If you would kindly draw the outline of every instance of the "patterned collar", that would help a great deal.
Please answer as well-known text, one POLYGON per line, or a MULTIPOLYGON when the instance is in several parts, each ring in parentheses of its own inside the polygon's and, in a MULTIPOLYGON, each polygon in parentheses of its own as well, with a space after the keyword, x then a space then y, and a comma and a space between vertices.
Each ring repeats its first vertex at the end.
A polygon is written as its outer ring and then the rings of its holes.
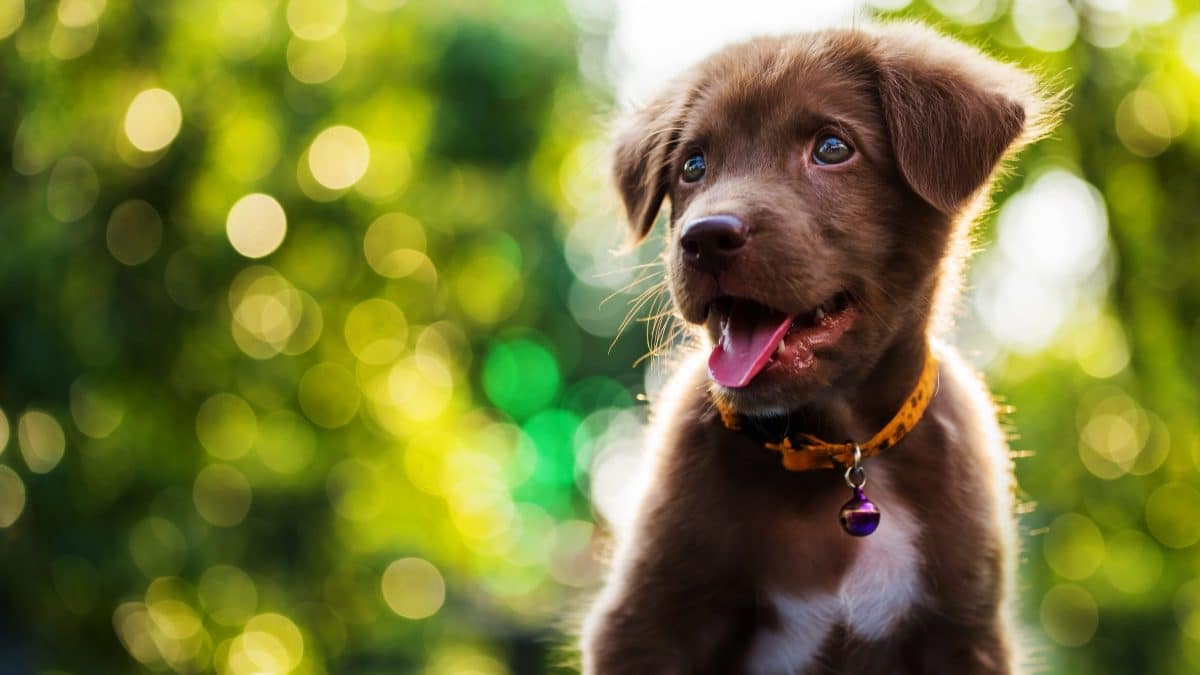
POLYGON ((743 418, 718 403, 717 408, 726 429, 740 431, 763 445, 766 449, 780 453, 783 466, 790 471, 804 471, 818 469, 847 468, 855 465, 855 447, 859 448, 863 460, 896 445, 921 419, 938 388, 938 364, 932 353, 928 351, 924 367, 915 387, 899 410, 885 426, 869 440, 859 445, 853 442, 830 443, 809 434, 787 431, 787 417, 769 419, 743 418))

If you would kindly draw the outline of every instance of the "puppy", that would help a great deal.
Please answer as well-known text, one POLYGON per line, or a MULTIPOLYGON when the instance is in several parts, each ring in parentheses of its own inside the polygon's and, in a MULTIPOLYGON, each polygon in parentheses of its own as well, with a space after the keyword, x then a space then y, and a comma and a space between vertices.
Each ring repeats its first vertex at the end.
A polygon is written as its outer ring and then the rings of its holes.
POLYGON ((615 178, 636 241, 648 235, 664 200, 670 204, 664 263, 675 310, 706 346, 684 361, 656 406, 650 443, 651 475, 631 531, 619 537, 613 568, 582 629, 584 672, 597 674, 1012 673, 1017 662, 1009 620, 1010 573, 1016 549, 1011 461, 985 386, 950 348, 933 339, 958 290, 970 223, 983 208, 990 179, 1003 159, 1047 130, 1053 104, 1030 75, 919 25, 897 25, 758 39, 726 48, 695 66, 634 117, 615 142, 615 178))

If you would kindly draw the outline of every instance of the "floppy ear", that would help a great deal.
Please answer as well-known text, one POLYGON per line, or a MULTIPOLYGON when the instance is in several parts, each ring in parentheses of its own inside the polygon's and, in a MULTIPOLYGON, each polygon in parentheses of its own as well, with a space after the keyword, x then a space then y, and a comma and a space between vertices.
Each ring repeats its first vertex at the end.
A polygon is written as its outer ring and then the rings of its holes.
POLYGON ((953 214, 986 183, 1009 149, 1041 133, 1046 106, 1031 75, 996 61, 973 49, 915 24, 886 27, 878 44, 880 97, 898 168, 913 191, 944 214, 953 214))
POLYGON ((678 80, 660 97, 625 120, 616 135, 613 157, 613 176, 623 203, 630 231, 630 244, 636 244, 643 240, 651 230, 668 192, 670 177, 669 159, 679 137, 679 126, 686 103, 686 88, 678 80))

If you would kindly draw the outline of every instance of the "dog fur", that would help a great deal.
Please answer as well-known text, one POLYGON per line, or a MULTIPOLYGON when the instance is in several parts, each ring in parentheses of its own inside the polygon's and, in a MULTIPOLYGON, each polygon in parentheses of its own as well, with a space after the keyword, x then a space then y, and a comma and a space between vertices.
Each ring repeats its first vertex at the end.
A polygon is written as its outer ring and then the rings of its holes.
POLYGON ((635 241, 648 235, 665 200, 671 206, 663 262, 677 314, 710 347, 720 332, 712 301, 723 296, 747 298, 789 314, 817 306, 833 294, 845 292, 857 313, 851 328, 796 375, 765 371, 744 388, 721 387, 704 370, 705 348, 683 360, 654 409, 653 431, 648 438, 651 475, 631 530, 619 539, 609 578, 584 623, 582 643, 585 674, 735 673, 972 674, 1014 672, 1018 662, 1009 617, 1010 576, 1016 552, 1011 461, 991 400, 979 377, 948 347, 935 341, 957 296, 970 225, 986 204, 988 184, 1003 159, 1048 130, 1055 105, 1031 75, 916 24, 893 25, 755 39, 723 49, 683 74, 627 122, 615 143, 615 177, 635 241), (921 422, 897 445, 866 462, 871 497, 884 513, 878 532, 861 540, 842 533, 836 514, 849 494, 839 471, 786 472, 775 454, 721 423, 714 402, 749 417, 787 414, 792 427, 831 441, 865 440, 886 424, 912 390, 931 344, 939 360, 939 388, 921 422), (717 270, 687 264, 679 240, 684 224, 711 214, 732 214, 749 224, 749 242, 717 270), (813 145, 827 132, 845 139, 855 154, 845 163, 825 167, 812 161, 813 145), (709 169, 701 181, 680 181, 681 164, 702 149, 709 169))

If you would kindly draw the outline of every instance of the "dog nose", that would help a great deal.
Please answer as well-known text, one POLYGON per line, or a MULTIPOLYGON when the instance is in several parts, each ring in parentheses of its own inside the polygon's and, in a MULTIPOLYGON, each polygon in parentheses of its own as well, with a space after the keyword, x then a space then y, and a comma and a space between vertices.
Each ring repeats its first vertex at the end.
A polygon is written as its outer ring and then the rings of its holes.
POLYGON ((747 241, 748 228, 741 219, 732 215, 722 214, 702 217, 688 222, 683 228, 680 241, 685 262, 696 267, 709 269, 726 263, 735 256, 747 241))

